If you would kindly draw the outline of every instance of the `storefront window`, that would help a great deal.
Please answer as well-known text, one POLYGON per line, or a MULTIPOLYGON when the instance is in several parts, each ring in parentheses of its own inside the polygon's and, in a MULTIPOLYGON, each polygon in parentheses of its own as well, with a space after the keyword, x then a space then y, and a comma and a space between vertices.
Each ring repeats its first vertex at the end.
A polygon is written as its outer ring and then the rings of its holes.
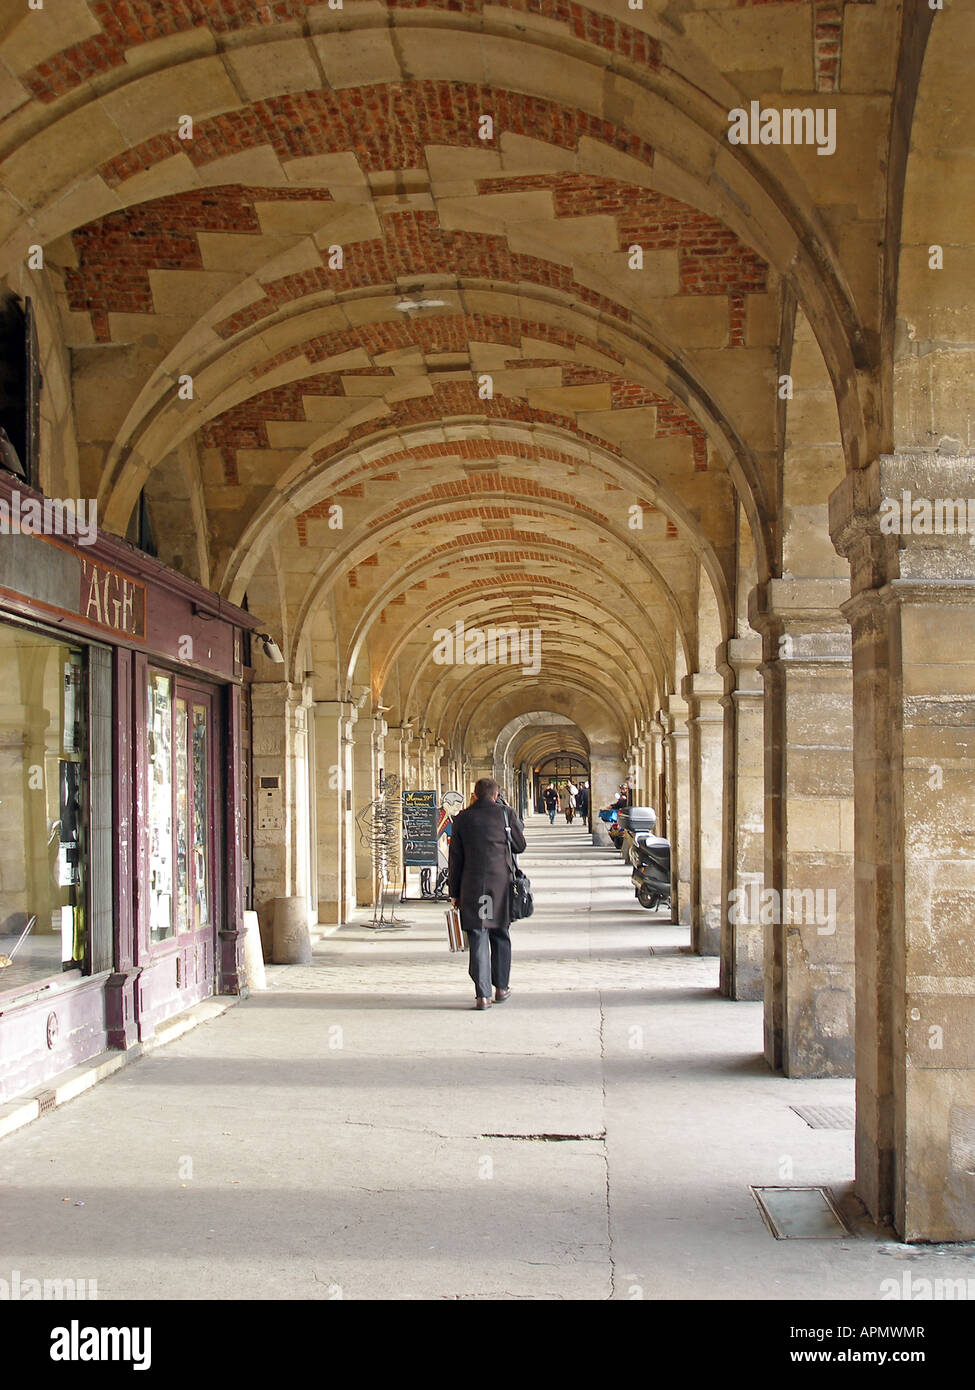
POLYGON ((189 929, 189 868, 187 834, 189 818, 188 793, 188 768, 186 752, 187 738, 187 709, 185 699, 176 699, 176 853, 177 877, 177 931, 184 932, 189 929))
POLYGON ((208 801, 209 734, 208 705, 182 693, 173 676, 157 671, 149 671, 149 865, 151 941, 158 942, 211 924, 208 801))
POLYGON ((149 909, 150 934, 153 942, 165 940, 174 934, 173 907, 174 877, 173 852, 173 752, 172 748, 173 680, 171 676, 158 672, 149 672, 148 762, 149 770, 149 909))
POLYGON ((193 770, 194 804, 193 829, 194 843, 195 915, 195 927, 201 927, 210 923, 209 898, 207 796, 207 711, 205 706, 193 704, 193 770))
POLYGON ((0 991, 15 989, 85 962, 87 940, 85 901, 89 815, 85 651, 29 630, 0 624, 0 991))

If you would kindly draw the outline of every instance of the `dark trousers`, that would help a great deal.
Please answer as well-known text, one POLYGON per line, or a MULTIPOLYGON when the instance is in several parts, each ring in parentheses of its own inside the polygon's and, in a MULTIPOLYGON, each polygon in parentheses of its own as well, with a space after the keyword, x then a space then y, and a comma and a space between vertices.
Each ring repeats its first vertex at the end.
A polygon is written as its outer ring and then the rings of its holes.
POLYGON ((509 985, 511 958, 511 948, 509 928, 491 928, 480 926, 468 931, 470 954, 469 974, 474 983, 477 997, 488 998, 492 996, 492 985, 498 989, 507 989, 509 985))

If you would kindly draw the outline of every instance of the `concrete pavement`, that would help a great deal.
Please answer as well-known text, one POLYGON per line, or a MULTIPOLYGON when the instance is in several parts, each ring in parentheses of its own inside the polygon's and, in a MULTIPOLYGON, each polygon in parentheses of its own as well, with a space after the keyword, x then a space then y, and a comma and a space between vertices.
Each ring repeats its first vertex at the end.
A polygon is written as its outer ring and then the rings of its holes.
POLYGON ((811 1129, 790 1106, 852 1104, 852 1081, 789 1081, 769 1074, 761 1058, 761 1005, 724 1001, 717 993, 717 961, 687 955, 687 932, 638 907, 616 851, 592 847, 584 830, 535 817, 523 863, 534 884, 537 914, 516 926, 511 1000, 477 1014, 465 958, 447 953, 441 907, 410 903, 398 909, 412 929, 385 935, 350 925, 316 945, 313 965, 268 968, 271 988, 111 1077, 77 1100, 0 1142, 0 1276, 96 1278, 99 1298, 604 1299, 613 1298, 876 1299, 903 1275, 975 1279, 974 1247, 908 1248, 854 1219, 855 1235, 830 1241, 772 1239, 759 1214, 749 1184, 824 1183, 845 1201, 852 1171, 852 1130, 811 1129))

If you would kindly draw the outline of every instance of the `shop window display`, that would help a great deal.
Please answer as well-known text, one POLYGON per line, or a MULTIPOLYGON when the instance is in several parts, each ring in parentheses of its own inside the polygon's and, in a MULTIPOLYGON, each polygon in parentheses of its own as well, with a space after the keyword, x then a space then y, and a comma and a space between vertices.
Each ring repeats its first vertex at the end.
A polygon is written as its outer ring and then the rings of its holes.
POLYGON ((3 673, 0 700, 0 992, 8 992, 69 969, 84 969, 87 945, 86 884, 89 797, 85 649, 28 629, 5 624, 0 625, 0 669, 3 673))

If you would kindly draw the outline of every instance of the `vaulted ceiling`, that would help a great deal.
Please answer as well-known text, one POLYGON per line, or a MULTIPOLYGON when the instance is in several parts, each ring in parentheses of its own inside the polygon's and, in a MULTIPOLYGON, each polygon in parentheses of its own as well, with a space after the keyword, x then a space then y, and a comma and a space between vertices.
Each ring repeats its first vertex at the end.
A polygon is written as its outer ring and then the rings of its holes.
POLYGON ((736 628, 744 563, 752 582, 779 572, 782 420, 776 388, 785 324, 798 303, 813 332, 838 399, 838 428, 849 457, 875 440, 883 298, 878 260, 888 189, 877 150, 886 148, 899 39, 899 7, 890 0, 643 0, 642 7, 565 0, 307 3, 303 0, 61 0, 38 11, 7 12, 0 70, 0 270, 44 304, 52 389, 63 366, 64 400, 47 403, 61 484, 98 497, 103 523, 124 534, 143 495, 163 558, 258 612, 282 635, 294 680, 311 670, 322 699, 362 686, 451 737, 469 721, 471 703, 495 702, 498 728, 516 682, 536 709, 571 715, 573 692, 610 710, 621 739, 736 628), (792 99, 839 108, 840 142, 829 159, 808 148, 729 146, 728 111, 753 99, 776 105, 792 99), (544 653, 541 673, 434 665, 431 633, 457 623, 538 629, 544 653), (23 267, 41 245, 44 270, 23 267))

